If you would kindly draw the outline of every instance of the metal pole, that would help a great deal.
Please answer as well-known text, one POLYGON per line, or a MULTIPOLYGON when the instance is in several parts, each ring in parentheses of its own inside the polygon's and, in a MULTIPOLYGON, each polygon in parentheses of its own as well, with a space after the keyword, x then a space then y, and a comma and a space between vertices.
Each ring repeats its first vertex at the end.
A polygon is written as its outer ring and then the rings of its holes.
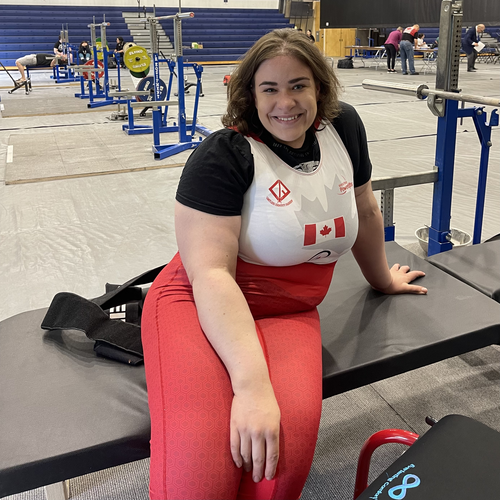
POLYGON ((439 40, 439 53, 437 61, 436 76, 436 89, 447 91, 452 91, 458 89, 458 78, 460 58, 461 38, 461 31, 463 14, 462 7, 462 0, 442 0, 440 17, 439 40))
POLYGON ((433 90, 428 88, 426 84, 414 85, 404 84, 389 82, 376 81, 376 80, 365 79, 362 83, 363 88, 370 90, 382 91, 386 92, 395 93, 411 96, 421 99, 428 97, 435 96, 444 99, 467 102, 478 104, 493 106, 500 106, 500 98, 488 97, 467 94, 463 94, 459 92, 450 92, 442 90, 433 90))

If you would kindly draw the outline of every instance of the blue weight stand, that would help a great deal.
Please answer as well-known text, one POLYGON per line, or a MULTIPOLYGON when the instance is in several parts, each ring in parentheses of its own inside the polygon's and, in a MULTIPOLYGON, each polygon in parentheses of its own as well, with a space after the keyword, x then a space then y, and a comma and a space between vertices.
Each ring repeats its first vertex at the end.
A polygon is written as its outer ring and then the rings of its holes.
MULTIPOLYGON (((177 69, 178 93, 178 124, 174 124, 172 131, 178 131, 179 135, 179 140, 178 144, 161 145, 160 140, 160 130, 162 123, 162 114, 160 109, 153 109, 153 129, 154 143, 153 148, 154 158, 160 160, 186 150, 196 148, 202 140, 201 137, 198 142, 194 140, 196 131, 205 136, 212 134, 210 130, 202 126, 196 124, 198 106, 201 84, 201 76, 202 68, 197 65, 192 65, 197 75, 198 81, 196 86, 195 105, 193 112, 192 124, 189 130, 186 118, 185 107, 184 72, 184 67, 189 65, 185 65, 182 56, 178 56, 176 65, 177 69)), ((166 109, 163 117, 166 119, 166 109)))
POLYGON ((206 136, 210 135, 211 131, 204 127, 196 124, 199 98, 201 91, 201 76, 203 68, 196 64, 184 63, 182 53, 181 19, 194 17, 194 13, 180 13, 170 16, 146 18, 149 25, 152 51, 154 92, 152 100, 144 101, 144 106, 151 106, 153 110, 153 116, 152 125, 135 125, 133 119, 133 108, 132 103, 128 101, 128 111, 129 123, 123 125, 123 130, 128 134, 153 133, 153 148, 154 158, 160 160, 186 150, 195 148, 200 144, 202 137, 198 141, 194 141, 196 132, 206 136), (169 82, 167 88, 166 103, 163 99, 160 87, 159 60, 157 42, 157 22, 163 19, 172 19, 174 23, 174 35, 175 61, 161 59, 162 62, 167 62, 170 72, 169 82), (192 124, 188 127, 185 106, 184 71, 185 67, 193 67, 197 78, 196 90, 192 124), (161 145, 160 135, 165 132, 177 132, 179 136, 179 143, 161 145), (172 126, 167 126, 167 114, 169 105, 178 105, 178 121, 172 126), (177 70, 178 101, 174 103, 170 99, 175 69, 177 70), (155 102, 164 104, 155 104, 155 102))
MULTIPOLYGON (((129 100, 110 96, 109 93, 109 76, 108 59, 109 53, 106 47, 104 45, 102 48, 104 70, 104 75, 102 79, 102 85, 97 73, 95 73, 96 93, 94 96, 91 80, 89 80, 89 102, 87 105, 88 108, 96 108, 109 105, 126 104, 129 100), (95 103, 94 99, 103 99, 95 103)), ((117 68, 118 74, 120 74, 120 66, 118 63, 117 68)), ((96 49, 94 46, 94 54, 96 57, 96 49)), ((98 59, 95 57, 94 62, 98 59)), ((83 82, 82 84, 81 83, 83 89, 83 82)), ((120 90, 119 86, 118 90, 120 90)))
MULTIPOLYGON (((97 69, 99 60, 95 34, 95 26, 99 26, 101 30, 102 49, 103 77, 99 79, 99 72, 88 72, 89 77, 86 81, 82 73, 79 77, 81 90, 80 93, 75 93, 75 97, 82 99, 89 99, 88 108, 95 108, 109 105, 126 104, 128 100, 115 97, 109 96, 109 74, 108 61, 109 53, 106 43, 106 27, 110 23, 94 24, 89 25, 91 28, 91 39, 93 48, 94 64, 94 68, 97 69), (88 95, 85 91, 85 82, 88 81, 88 95), (95 92, 92 84, 95 83, 95 92), (103 99, 100 101, 95 101, 98 99, 103 99)), ((117 59, 118 83, 118 90, 121 90, 120 66, 119 55, 117 59)))
POLYGON ((446 100, 445 117, 438 117, 438 129, 437 133, 435 163, 438 169, 438 181, 434 184, 432 217, 429 232, 428 254, 429 256, 452 249, 452 245, 449 239, 454 167, 456 140, 457 120, 464 117, 472 117, 481 145, 481 152, 476 204, 473 244, 480 243, 482 226, 489 156, 489 152, 491 145, 491 128, 499 125, 499 117, 496 109, 492 111, 489 123, 486 123, 487 115, 483 107, 458 108, 458 101, 446 100))
POLYGON ((53 75, 50 77, 57 83, 71 83, 79 80, 79 76, 75 75, 75 71, 72 68, 68 61, 68 66, 59 66, 58 64, 53 67, 53 75))
POLYGON ((74 71, 71 67, 71 54, 77 54, 77 51, 74 51, 75 47, 69 43, 68 26, 67 23, 65 27, 63 24, 60 36, 62 47, 62 53, 66 56, 67 60, 67 66, 63 66, 55 65, 53 68, 53 75, 50 77, 57 83, 70 83, 78 81, 78 76, 76 76, 74 71))
MULTIPOLYGON (((132 99, 127 100, 128 110, 128 123, 122 126, 122 130, 126 132, 129 135, 151 134, 155 133, 154 126, 157 126, 157 134, 168 132, 177 132, 177 128, 173 126, 168 127, 166 123, 167 119, 168 106, 164 106, 161 119, 160 124, 155 123, 153 118, 153 125, 135 125, 134 118, 133 109, 131 105, 132 99)), ((153 73, 155 80, 155 89, 153 99, 147 99, 140 102, 144 102, 144 107, 148 107, 150 105, 156 100, 162 100, 162 89, 160 88, 156 89, 156 82, 158 82, 158 87, 159 87, 161 80, 159 74, 159 63, 164 62, 168 64, 170 72, 169 80, 166 93, 166 100, 170 99, 173 81, 173 75, 175 67, 175 62, 167 59, 159 59, 158 54, 154 53, 153 56, 153 73)))

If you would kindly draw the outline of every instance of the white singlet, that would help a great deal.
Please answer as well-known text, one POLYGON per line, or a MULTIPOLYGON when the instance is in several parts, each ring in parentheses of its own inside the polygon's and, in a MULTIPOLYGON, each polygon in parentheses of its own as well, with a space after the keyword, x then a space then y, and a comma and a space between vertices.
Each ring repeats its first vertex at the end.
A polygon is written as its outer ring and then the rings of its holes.
POLYGON ((322 123, 317 135, 321 156, 320 164, 314 172, 308 173, 301 172, 289 166, 277 156, 266 145, 248 137, 254 159, 255 171, 253 182, 245 194, 242 213, 242 224, 239 242, 239 256, 246 262, 270 266, 289 266, 308 262, 326 264, 334 262, 351 248, 357 238, 358 220, 354 191, 352 163, 345 147, 331 123, 322 123))

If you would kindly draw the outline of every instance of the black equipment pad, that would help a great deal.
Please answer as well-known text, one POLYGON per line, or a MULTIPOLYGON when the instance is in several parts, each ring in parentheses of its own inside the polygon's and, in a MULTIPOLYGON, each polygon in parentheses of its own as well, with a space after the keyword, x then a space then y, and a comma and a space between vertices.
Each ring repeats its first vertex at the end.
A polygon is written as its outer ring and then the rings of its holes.
POLYGON ((487 242, 475 245, 456 248, 450 251, 434 255, 427 259, 430 263, 434 265, 499 302, 500 302, 500 239, 494 239, 487 242))
POLYGON ((427 276, 417 282, 429 289, 427 296, 406 295, 388 296, 375 291, 368 286, 351 254, 342 257, 336 267, 330 291, 319 308, 321 319, 323 343, 323 397, 325 398, 458 355, 500 342, 500 305, 477 291, 402 248, 396 242, 386 242, 386 253, 390 265, 396 263, 409 265, 411 269, 424 271, 427 276))
MULTIPOLYGON (((99 470, 149 457, 150 426, 144 370, 143 366, 130 366, 95 356, 94 343, 78 331, 44 331, 39 327, 47 309, 24 312, 0 323, 0 497, 28 490, 99 470)), ((343 256, 335 271, 332 286, 320 309, 322 319, 324 387, 324 398, 444 359, 498 342, 500 335, 500 304, 391 242, 385 245, 390 263, 407 264, 428 274, 422 282, 429 290, 428 296, 386 296, 372 290, 364 279, 351 255, 343 256)))
POLYGON ((409 500, 452 500, 493 499, 498 498, 500 489, 500 433, 473 419, 459 415, 449 415, 443 418, 414 443, 407 451, 368 486, 356 500, 390 500, 396 498, 405 498, 409 500), (410 477, 404 477, 408 474, 416 476, 417 479, 410 477))
POLYGON ((94 343, 80 332, 70 331, 45 331, 39 328, 47 309, 41 309, 20 314, 0 322, 0 497, 32 489, 81 475, 149 457, 150 426, 144 368, 131 366, 97 357, 93 349, 94 343))

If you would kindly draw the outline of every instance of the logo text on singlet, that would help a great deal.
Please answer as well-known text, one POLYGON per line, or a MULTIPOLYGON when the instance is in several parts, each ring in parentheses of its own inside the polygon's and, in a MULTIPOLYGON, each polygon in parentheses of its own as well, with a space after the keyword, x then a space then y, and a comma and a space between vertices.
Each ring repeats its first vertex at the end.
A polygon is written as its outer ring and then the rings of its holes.
POLYGON ((278 180, 269 188, 269 190, 272 196, 267 196, 267 201, 269 201, 272 205, 277 206, 286 206, 290 205, 293 201, 293 199, 289 199, 288 201, 284 201, 289 195, 291 191, 286 187, 282 181, 278 180))
POLYGON ((353 183, 351 182, 345 181, 339 184, 339 194, 342 195, 346 193, 353 187, 353 183))

